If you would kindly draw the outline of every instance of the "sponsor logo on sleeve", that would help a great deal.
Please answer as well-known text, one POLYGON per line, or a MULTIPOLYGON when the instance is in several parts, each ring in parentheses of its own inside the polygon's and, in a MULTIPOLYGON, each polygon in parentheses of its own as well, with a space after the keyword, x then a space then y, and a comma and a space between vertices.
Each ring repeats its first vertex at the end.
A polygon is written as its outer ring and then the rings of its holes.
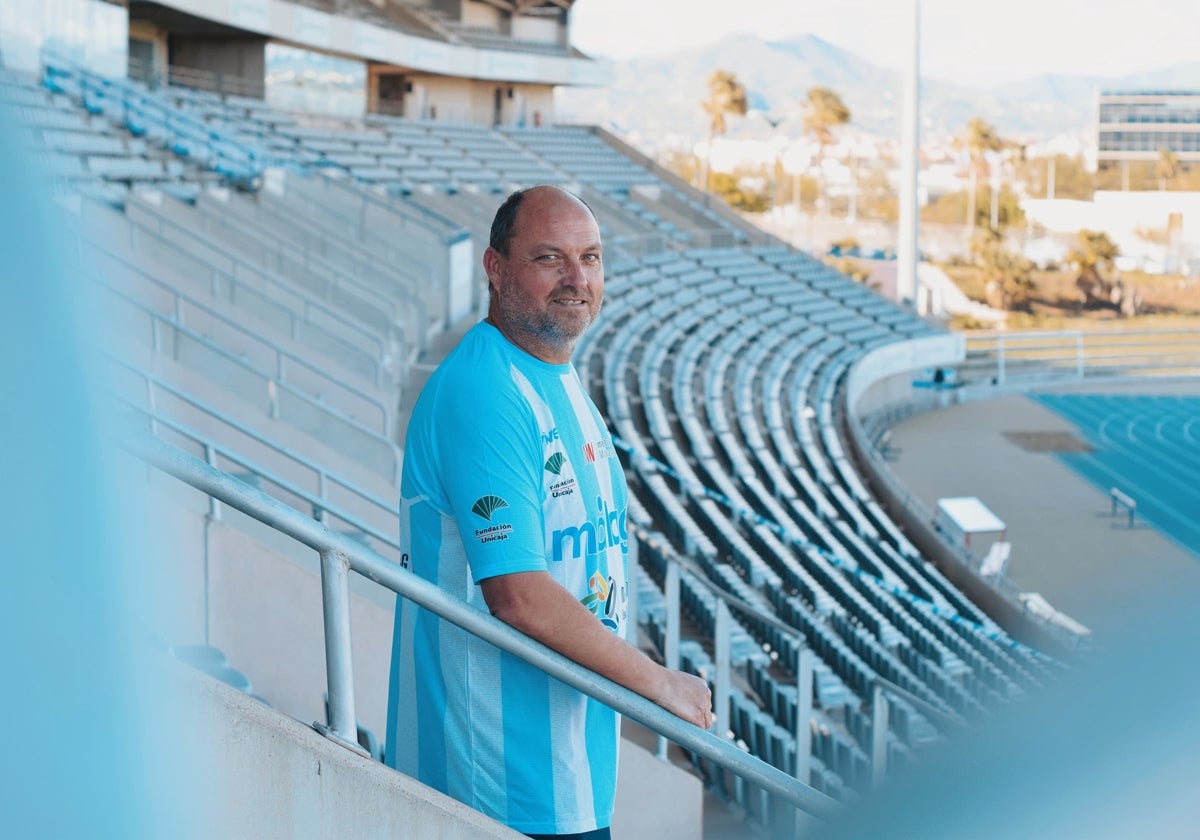
MULTIPOLYGON (((491 522, 493 514, 498 510, 509 507, 508 502, 502 498, 494 495, 486 495, 476 500, 471 509, 473 513, 486 521, 491 522)), ((483 543, 505 540, 513 533, 512 524, 499 522, 474 531, 475 538, 483 543)))

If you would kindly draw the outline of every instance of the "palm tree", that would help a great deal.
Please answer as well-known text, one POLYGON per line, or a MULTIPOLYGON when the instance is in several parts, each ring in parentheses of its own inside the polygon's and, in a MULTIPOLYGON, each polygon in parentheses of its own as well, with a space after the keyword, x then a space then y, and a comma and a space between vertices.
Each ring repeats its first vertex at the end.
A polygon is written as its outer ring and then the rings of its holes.
POLYGON ((709 173, 713 142, 716 137, 725 133, 727 115, 745 116, 748 109, 748 100, 745 88, 733 73, 723 70, 718 70, 709 75, 707 82, 710 96, 700 103, 709 117, 708 150, 702 163, 701 190, 708 192, 709 173))
POLYGON ((808 90, 805 106, 803 125, 804 132, 813 137, 818 146, 817 161, 818 165, 819 202, 823 208, 825 201, 825 188, 822 164, 826 147, 834 142, 833 129, 848 123, 851 118, 851 113, 838 94, 826 87, 816 86, 808 90))
POLYGON ((976 221, 977 182, 978 173, 984 162, 986 153, 1001 151, 1005 144, 992 126, 980 117, 974 117, 968 123, 959 139, 959 145, 967 151, 970 157, 969 170, 969 183, 967 205, 968 242, 972 240, 976 221))
POLYGON ((1173 181, 1179 174, 1179 162, 1175 155, 1168 149, 1164 147, 1158 150, 1158 157, 1155 168, 1155 173, 1158 180, 1160 190, 1165 191, 1169 182, 1173 181))

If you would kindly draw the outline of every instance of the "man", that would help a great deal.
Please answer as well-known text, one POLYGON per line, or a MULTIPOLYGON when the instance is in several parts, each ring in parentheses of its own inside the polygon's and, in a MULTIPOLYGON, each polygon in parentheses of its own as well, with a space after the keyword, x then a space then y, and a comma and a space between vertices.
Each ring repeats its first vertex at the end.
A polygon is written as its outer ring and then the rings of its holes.
MULTIPOLYGON (((591 669, 627 687, 705 729, 712 721, 708 686, 699 678, 660 667, 623 639, 626 627, 626 483, 609 434, 569 361, 576 342, 600 311, 604 284, 600 233, 591 211, 580 199, 556 187, 540 186, 512 194, 496 213, 483 263, 489 281, 490 303, 487 319, 470 330, 430 379, 415 406, 407 436, 401 492, 401 536, 405 562, 412 571, 591 669)), ((619 719, 612 710, 401 598, 397 605, 386 754, 391 765, 528 835, 608 837, 615 791, 619 719)))

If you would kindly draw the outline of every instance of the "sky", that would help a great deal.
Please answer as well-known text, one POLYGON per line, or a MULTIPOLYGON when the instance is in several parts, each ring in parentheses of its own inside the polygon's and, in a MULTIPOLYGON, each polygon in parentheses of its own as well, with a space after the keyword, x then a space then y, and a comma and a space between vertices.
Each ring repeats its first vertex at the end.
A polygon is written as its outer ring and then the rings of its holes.
MULTIPOLYGON (((922 72, 927 76, 984 85, 1049 73, 1115 76, 1200 60, 1200 4, 1195 0, 1149 0, 1145 3, 1111 0, 941 0, 922 0, 922 72)), ((577 0, 572 11, 572 43, 586 53, 617 59, 675 51, 712 42, 733 31, 753 32, 771 41, 811 33, 886 67, 901 68, 906 56, 897 34, 905 31, 912 7, 907 0, 577 0)))

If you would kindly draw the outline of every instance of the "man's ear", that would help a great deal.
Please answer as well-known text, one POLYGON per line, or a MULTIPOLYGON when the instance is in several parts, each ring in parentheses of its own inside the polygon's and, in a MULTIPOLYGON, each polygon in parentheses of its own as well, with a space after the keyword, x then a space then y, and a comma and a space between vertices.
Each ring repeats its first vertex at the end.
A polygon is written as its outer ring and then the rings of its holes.
POLYGON ((484 252, 482 260, 482 264, 489 281, 489 285, 494 288, 498 288, 499 279, 502 273, 504 258, 493 248, 489 246, 484 252))

